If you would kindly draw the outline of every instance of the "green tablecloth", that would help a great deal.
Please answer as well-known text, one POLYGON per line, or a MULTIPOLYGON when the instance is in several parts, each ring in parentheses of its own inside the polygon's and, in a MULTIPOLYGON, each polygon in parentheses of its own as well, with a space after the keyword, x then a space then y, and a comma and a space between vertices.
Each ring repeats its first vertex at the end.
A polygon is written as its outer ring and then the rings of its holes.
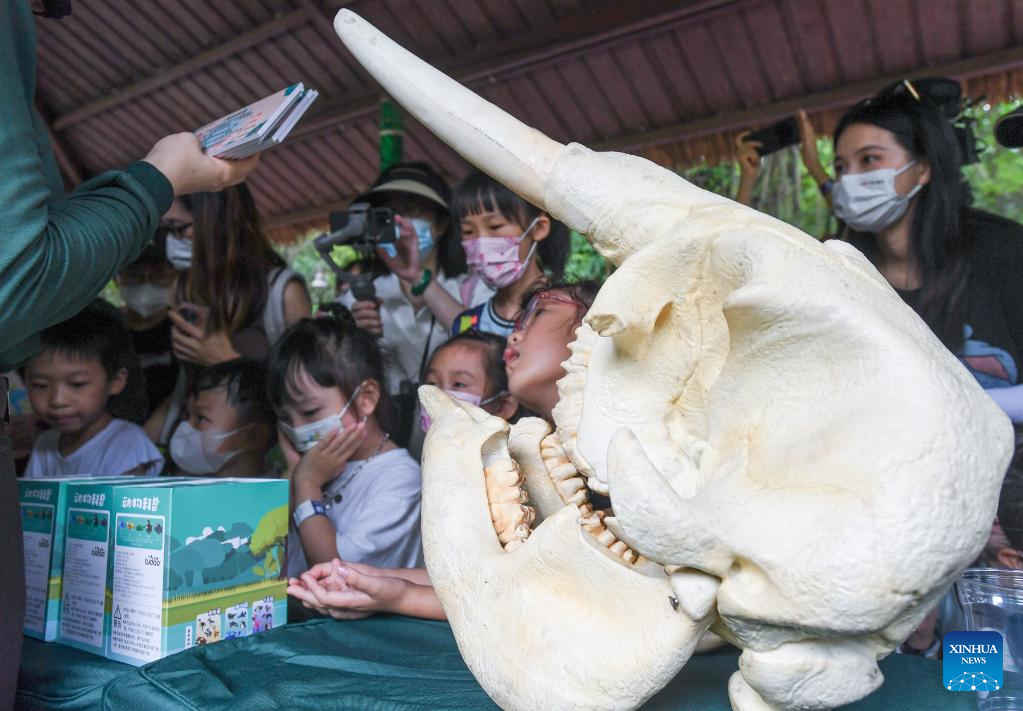
MULTIPOLYGON (((353 622, 320 620, 278 628, 266 633, 195 648, 137 669, 62 646, 26 638, 17 707, 28 709, 140 709, 146 711, 177 709, 230 710, 293 709, 357 709, 369 711, 404 711, 414 709, 495 709, 462 662, 448 624, 393 616, 382 616, 353 622)), ((881 690, 849 708, 859 711, 934 711, 976 708, 973 693, 945 691, 941 683, 941 663, 931 660, 893 655, 880 663, 887 680, 881 690)), ((654 710, 728 711, 727 679, 736 668, 735 650, 692 658, 677 678, 644 708, 654 710)))

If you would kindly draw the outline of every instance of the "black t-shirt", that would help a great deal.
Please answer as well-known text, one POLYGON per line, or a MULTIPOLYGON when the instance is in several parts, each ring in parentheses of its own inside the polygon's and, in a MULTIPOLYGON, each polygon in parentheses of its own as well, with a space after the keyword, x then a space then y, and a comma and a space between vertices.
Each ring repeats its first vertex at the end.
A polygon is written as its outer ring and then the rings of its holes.
POLYGON ((165 319, 154 326, 144 330, 131 332, 135 349, 138 355, 145 380, 145 388, 148 400, 148 409, 150 413, 164 401, 173 391, 179 370, 178 362, 172 354, 171 331, 171 319, 165 319))
MULTIPOLYGON (((978 210, 970 209, 963 212, 962 229, 971 246, 971 270, 965 297, 964 345, 955 353, 984 388, 995 388, 1020 384, 1019 367, 1023 350, 1023 226, 1010 220, 978 210)), ((919 290, 898 292, 908 305, 919 311, 919 290)))

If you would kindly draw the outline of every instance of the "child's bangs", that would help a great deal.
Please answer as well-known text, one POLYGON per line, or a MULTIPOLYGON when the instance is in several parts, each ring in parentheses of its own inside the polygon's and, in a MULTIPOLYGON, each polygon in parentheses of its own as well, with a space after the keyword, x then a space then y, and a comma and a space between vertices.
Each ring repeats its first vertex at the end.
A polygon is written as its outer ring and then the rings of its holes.
POLYGON ((333 387, 341 385, 339 375, 328 365, 333 362, 332 353, 319 340, 314 332, 299 330, 282 338, 268 362, 268 391, 273 407, 279 410, 286 405, 293 405, 304 398, 305 385, 311 380, 321 387, 333 387))
POLYGON ((474 172, 457 187, 452 203, 452 211, 458 221, 467 216, 495 212, 501 214, 506 220, 523 223, 527 221, 528 204, 507 188, 483 173, 474 172))
POLYGON ((282 402, 289 404, 293 404, 301 400, 305 395, 306 384, 310 380, 319 386, 324 388, 341 387, 341 382, 339 376, 329 365, 331 361, 330 354, 317 352, 318 348, 297 352, 294 358, 290 361, 285 371, 282 402))

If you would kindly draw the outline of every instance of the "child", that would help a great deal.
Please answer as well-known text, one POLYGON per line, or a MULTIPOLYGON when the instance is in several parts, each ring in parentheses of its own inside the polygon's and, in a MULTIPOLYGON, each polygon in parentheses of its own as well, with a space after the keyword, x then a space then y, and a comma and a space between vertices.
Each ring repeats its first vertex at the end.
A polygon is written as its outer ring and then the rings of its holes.
POLYGON ((178 425, 170 442, 170 456, 177 467, 187 473, 198 475, 252 477, 264 476, 266 469, 264 457, 276 440, 276 418, 266 391, 266 368, 259 360, 242 358, 214 365, 201 372, 195 383, 195 393, 189 408, 189 416, 178 425))
MULTIPOLYGON (((556 382, 565 374, 561 365, 570 355, 568 346, 575 338, 575 332, 593 301, 599 287, 593 282, 545 286, 529 296, 505 352, 510 394, 525 406, 551 421, 551 410, 557 402, 556 382)), ((391 612, 435 619, 446 619, 430 583, 426 569, 407 570, 384 569, 334 560, 313 567, 297 578, 289 571, 288 593, 302 602, 305 607, 342 619, 351 619, 379 611, 391 612)))
MULTIPOLYGON (((459 220, 467 262, 474 271, 474 276, 496 291, 493 297, 460 313, 452 325, 451 335, 472 329, 507 337, 511 334, 525 294, 543 277, 545 268, 554 279, 561 279, 569 249, 568 229, 484 173, 476 171, 465 178, 456 189, 453 202, 453 211, 459 220)), ((465 288, 471 291, 472 276, 465 288)))
MULTIPOLYGON (((474 330, 469 330, 453 337, 435 351, 425 371, 424 382, 439 387, 452 396, 475 405, 510 422, 516 421, 519 408, 518 402, 508 391, 507 377, 503 359, 506 343, 505 339, 499 336, 474 330)), ((410 453, 418 457, 421 453, 424 435, 429 425, 429 418, 425 410, 420 409, 421 431, 413 433, 409 446, 410 453)))
POLYGON ((25 368, 25 379, 33 409, 51 428, 37 439, 25 473, 25 477, 138 475, 156 475, 163 469, 163 458, 138 425, 112 417, 110 411, 115 399, 125 390, 134 357, 130 334, 117 312, 106 304, 94 303, 72 318, 42 331, 41 352, 29 360, 25 368))
POLYGON ((268 361, 270 399, 279 417, 279 440, 289 464, 294 519, 288 545, 290 575, 337 557, 384 567, 414 567, 422 565, 420 522, 420 468, 406 450, 395 447, 387 434, 393 413, 386 386, 381 355, 372 336, 357 328, 350 317, 325 316, 303 320, 288 329, 271 351, 268 361))

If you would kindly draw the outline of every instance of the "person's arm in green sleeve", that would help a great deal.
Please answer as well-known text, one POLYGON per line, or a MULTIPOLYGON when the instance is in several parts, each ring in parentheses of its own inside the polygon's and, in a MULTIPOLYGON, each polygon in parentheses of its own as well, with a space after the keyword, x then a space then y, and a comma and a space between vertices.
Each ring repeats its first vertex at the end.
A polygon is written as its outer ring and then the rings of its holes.
POLYGON ((88 304, 121 267, 135 258, 152 236, 159 219, 175 194, 217 190, 244 179, 257 160, 223 161, 204 156, 192 134, 179 134, 159 140, 145 160, 92 178, 66 197, 59 194, 53 180, 53 160, 33 105, 35 56, 33 21, 26 4, 15 3, 0 13, 0 114, 0 256, 0 368, 15 365, 32 354, 34 337, 42 329, 69 317, 88 304))

